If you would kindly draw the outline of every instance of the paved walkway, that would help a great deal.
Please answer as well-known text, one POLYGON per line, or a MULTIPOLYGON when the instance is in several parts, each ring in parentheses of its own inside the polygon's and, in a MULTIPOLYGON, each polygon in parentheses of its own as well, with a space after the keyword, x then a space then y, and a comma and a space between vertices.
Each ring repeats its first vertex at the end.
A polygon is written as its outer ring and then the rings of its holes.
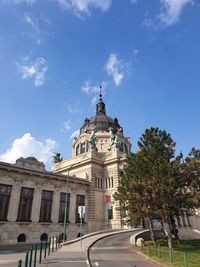
MULTIPOLYGON (((114 233, 112 232, 108 233, 101 233, 93 235, 73 243, 67 245, 63 245, 61 249, 52 253, 46 260, 42 260, 42 264, 37 263, 37 267, 86 267, 86 253, 89 246, 94 242, 100 238, 110 236, 114 234, 118 234, 121 232, 127 232, 131 230, 126 230, 124 231, 118 231, 114 233)), ((0 255, 0 267, 17 267, 17 262, 20 258, 24 259, 26 253, 16 253, 14 254, 6 254, 0 255)), ((101 262, 100 266, 106 266, 103 264, 103 255, 101 255, 102 250, 98 255, 98 256, 92 259, 93 263, 97 260, 101 262)), ((136 255, 132 255, 137 261, 144 257, 136 255)), ((107 254, 107 260, 109 261, 110 256, 112 258, 116 258, 112 252, 112 256, 107 254)), ((113 266, 110 261, 108 266, 113 266)), ((138 231, 138 229, 131 231, 138 231)), ((151 264, 148 266, 152 266, 151 264)), ((133 257, 131 260, 132 261, 133 257)), ((23 265, 24 267, 24 262, 23 265)), ((140 266, 142 265, 137 265, 140 266)), ((146 266, 148 265, 143 265, 146 266)))

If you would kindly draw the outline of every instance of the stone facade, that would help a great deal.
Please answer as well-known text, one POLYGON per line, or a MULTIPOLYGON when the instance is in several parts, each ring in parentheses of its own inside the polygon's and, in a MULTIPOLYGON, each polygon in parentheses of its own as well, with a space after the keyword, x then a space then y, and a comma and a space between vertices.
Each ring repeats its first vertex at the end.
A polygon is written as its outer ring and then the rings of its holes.
MULTIPOLYGON (((35 158, 22 159, 16 161, 16 164, 11 164, 0 162, 0 187, 5 189, 5 186, 11 186, 11 192, 6 216, 0 220, 0 243, 16 243, 20 235, 23 234, 26 236, 26 242, 31 243, 40 241, 42 234, 45 234, 49 237, 62 235, 63 231, 63 222, 59 222, 60 200, 60 194, 67 191, 70 195, 69 214, 69 221, 67 225, 67 238, 71 239, 76 237, 80 231, 80 223, 77 223, 75 218, 76 214, 76 199, 77 195, 85 196, 85 204, 86 208, 85 221, 83 224, 83 232, 84 234, 88 233, 87 208, 89 183, 87 180, 69 176, 57 174, 45 171, 43 163, 39 163, 35 158), (19 215, 19 205, 22 188, 33 189, 33 196, 31 208, 30 218, 27 222, 27 218, 23 221, 18 219, 19 215), (42 191, 51 191, 53 196, 50 211, 50 221, 40 221, 42 191)), ((1 209, 6 209, 0 205, 1 209)))
POLYGON ((129 138, 124 136, 123 129, 119 124, 117 118, 112 119, 112 118, 106 115, 105 105, 100 94, 100 98, 96 107, 96 115, 90 119, 86 118, 82 127, 81 127, 79 136, 74 139, 72 150, 72 158, 53 165, 52 170, 55 173, 75 175, 90 182, 90 187, 88 193, 88 228, 89 232, 114 228, 122 228, 120 212, 118 211, 119 203, 113 199, 113 195, 117 190, 123 167, 126 161, 127 154, 131 151, 131 144, 129 138))

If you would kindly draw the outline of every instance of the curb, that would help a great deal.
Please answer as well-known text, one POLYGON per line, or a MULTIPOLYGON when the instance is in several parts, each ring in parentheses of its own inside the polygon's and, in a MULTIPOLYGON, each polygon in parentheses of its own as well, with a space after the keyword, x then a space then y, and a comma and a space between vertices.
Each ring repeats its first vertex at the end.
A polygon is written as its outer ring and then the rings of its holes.
POLYGON ((79 242, 79 241, 87 238, 93 236, 98 235, 104 233, 109 233, 116 232, 116 233, 123 230, 119 229, 113 229, 115 230, 110 229, 112 230, 107 230, 95 232, 88 234, 85 235, 81 237, 74 239, 68 241, 62 242, 62 246, 65 246, 70 245, 74 243, 79 242))

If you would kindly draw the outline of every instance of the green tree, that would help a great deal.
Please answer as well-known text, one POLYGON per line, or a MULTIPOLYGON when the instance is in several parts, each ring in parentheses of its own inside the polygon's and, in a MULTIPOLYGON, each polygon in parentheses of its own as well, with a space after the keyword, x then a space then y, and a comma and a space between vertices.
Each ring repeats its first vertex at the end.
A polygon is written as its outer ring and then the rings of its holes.
POLYGON ((58 163, 62 161, 64 159, 60 156, 62 155, 59 153, 54 152, 54 155, 52 156, 53 160, 54 163, 58 163))
POLYGON ((192 149, 188 156, 182 164, 181 169, 181 175, 182 179, 185 183, 186 188, 187 188, 190 195, 190 198, 188 198, 187 208, 192 212, 195 208, 199 208, 200 206, 200 150, 193 148, 192 149))
POLYGON ((127 164, 124 170, 124 174, 120 183, 118 191, 115 195, 116 200, 120 201, 122 207, 126 207, 129 218, 129 223, 138 221, 139 218, 145 217, 149 219, 150 232, 152 240, 155 244, 155 238, 153 234, 151 222, 151 218, 158 218, 163 221, 164 226, 168 239, 168 245, 171 250, 172 246, 172 232, 178 237, 177 232, 173 229, 175 225, 173 222, 172 218, 179 215, 181 209, 186 206, 190 195, 187 190, 181 176, 181 163, 182 155, 175 157, 175 143, 167 132, 160 130, 157 128, 151 128, 146 130, 139 140, 138 144, 139 152, 131 154, 127 161, 127 164))

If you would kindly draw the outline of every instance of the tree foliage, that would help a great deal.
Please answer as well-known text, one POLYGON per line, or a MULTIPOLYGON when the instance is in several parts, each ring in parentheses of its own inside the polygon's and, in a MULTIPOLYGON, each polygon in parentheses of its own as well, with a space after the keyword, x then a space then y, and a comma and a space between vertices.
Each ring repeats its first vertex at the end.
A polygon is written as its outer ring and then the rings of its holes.
POLYGON ((60 156, 62 155, 59 153, 54 152, 54 155, 52 156, 53 160, 54 163, 58 163, 62 161, 64 159, 60 156))
POLYGON ((196 173, 197 162, 200 157, 200 151, 193 150, 184 164, 182 161, 182 154, 175 156, 175 143, 171 138, 170 134, 157 128, 151 128, 145 130, 138 142, 138 152, 130 154, 127 161, 122 178, 119 185, 118 191, 115 195, 115 199, 120 201, 121 205, 121 208, 127 212, 128 218, 127 222, 130 224, 137 224, 142 217, 152 219, 158 218, 164 222, 168 238, 169 247, 172 247, 172 232, 174 233, 175 224, 174 223, 173 216, 180 216, 180 211, 184 208, 194 208, 199 199, 194 200, 194 188, 196 188, 199 172, 196 173), (195 178, 196 184, 192 184, 194 180, 193 175, 195 178))

